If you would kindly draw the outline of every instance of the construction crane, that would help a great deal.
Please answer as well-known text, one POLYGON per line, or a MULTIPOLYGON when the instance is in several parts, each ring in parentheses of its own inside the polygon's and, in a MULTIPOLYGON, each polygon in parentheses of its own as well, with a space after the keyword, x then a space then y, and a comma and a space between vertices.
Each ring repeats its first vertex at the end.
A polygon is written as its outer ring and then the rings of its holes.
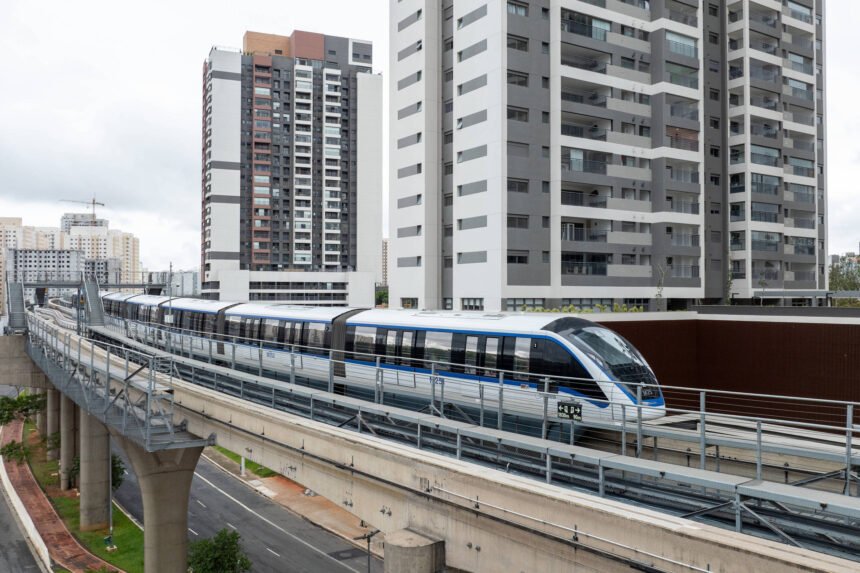
POLYGON ((92 210, 92 220, 96 222, 96 205, 105 207, 105 204, 97 201, 95 197, 94 197, 89 201, 70 200, 64 199, 59 201, 64 202, 75 203, 89 206, 92 210))

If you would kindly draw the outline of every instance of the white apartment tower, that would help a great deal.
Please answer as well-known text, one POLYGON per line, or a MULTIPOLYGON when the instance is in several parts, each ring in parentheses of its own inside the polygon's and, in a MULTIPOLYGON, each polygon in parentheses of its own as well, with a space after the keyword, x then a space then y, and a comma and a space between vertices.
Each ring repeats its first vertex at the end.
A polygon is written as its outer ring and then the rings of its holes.
POLYGON ((820 2, 759 0, 391 0, 390 165, 390 303, 392 307, 510 310, 621 303, 681 309, 698 300, 750 299, 763 288, 799 297, 815 297, 824 287, 824 183, 823 126, 822 6, 820 2))

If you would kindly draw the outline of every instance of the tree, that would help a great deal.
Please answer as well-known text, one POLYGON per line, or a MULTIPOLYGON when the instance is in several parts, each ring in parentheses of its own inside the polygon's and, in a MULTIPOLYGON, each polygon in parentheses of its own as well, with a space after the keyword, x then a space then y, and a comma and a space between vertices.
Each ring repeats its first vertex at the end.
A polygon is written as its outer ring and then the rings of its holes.
POLYGON ((111 469, 112 473, 111 482, 112 490, 115 491, 121 486, 125 478, 125 466, 122 460, 119 456, 112 454, 111 457, 111 469))
MULTIPOLYGON (((860 290, 860 265, 858 265, 855 258, 850 258, 845 256, 841 256, 838 263, 835 263, 830 266, 829 289, 833 291, 855 291, 860 290)), ((834 299, 835 306, 856 306, 858 303, 857 299, 834 299)))
POLYGON ((377 288, 375 295, 375 303, 377 306, 386 305, 389 303, 388 290, 387 286, 382 288, 377 288))
POLYGON ((45 408, 47 399, 46 395, 42 394, 32 394, 24 392, 15 397, 4 396, 0 397, 0 426, 5 425, 16 419, 28 419, 45 408))
POLYGON ((218 531, 213 538, 190 543, 188 563, 190 573, 244 573, 251 570, 252 564, 240 545, 240 535, 235 531, 231 531, 225 528, 218 531))

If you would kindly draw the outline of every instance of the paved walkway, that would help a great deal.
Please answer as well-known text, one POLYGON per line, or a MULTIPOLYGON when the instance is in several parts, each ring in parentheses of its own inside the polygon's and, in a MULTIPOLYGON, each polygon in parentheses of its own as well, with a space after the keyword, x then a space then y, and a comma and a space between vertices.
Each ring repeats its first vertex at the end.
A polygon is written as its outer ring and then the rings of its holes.
MULTIPOLYGON (((318 526, 349 541, 358 547, 366 550, 366 542, 353 539, 368 533, 368 528, 362 525, 362 521, 335 503, 321 496, 307 495, 305 487, 280 475, 267 478, 258 478, 248 470, 243 480, 262 494, 318 526)), ((240 468, 239 464, 228 458, 213 448, 206 448, 204 454, 223 469, 239 477, 240 468)), ((373 537, 371 548, 373 554, 383 558, 383 549, 384 535, 381 533, 373 537)))
MULTIPOLYGON (((4 460, 5 468, 12 484, 36 526, 48 549, 52 559, 63 567, 74 573, 84 573, 88 570, 97 570, 105 566, 108 571, 120 571, 114 567, 89 553, 83 548, 69 531, 38 484, 27 463, 18 464, 4 460)), ((23 428, 22 421, 15 421, 4 427, 0 439, 0 445, 21 439, 23 428)))

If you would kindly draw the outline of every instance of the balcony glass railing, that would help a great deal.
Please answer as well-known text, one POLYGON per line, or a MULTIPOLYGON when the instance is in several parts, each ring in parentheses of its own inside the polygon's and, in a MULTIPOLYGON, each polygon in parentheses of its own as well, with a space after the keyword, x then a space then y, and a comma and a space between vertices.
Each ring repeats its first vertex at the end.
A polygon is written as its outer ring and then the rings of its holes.
POLYGON ((562 160, 562 168, 571 171, 604 174, 606 173, 606 163, 602 161, 575 159, 571 159, 567 160, 562 160))
POLYGON ((585 126, 566 124, 561 124, 561 134, 567 136, 582 138, 600 141, 605 141, 607 136, 606 130, 589 126, 585 126))
POLYGON ((670 207, 673 212, 688 214, 699 214, 700 205, 698 202, 692 201, 675 200, 671 203, 670 207))
POLYGON ((776 14, 772 12, 766 13, 754 12, 749 15, 750 22, 754 22, 763 24, 769 27, 773 28, 777 27, 778 23, 778 18, 776 14))
POLYGON ((788 15, 798 20, 811 24, 812 22, 812 18, 811 14, 792 8, 788 9, 788 15))
POLYGON ((791 87, 791 95, 796 98, 803 99, 808 101, 812 101, 814 96, 813 92, 810 90, 806 90, 802 88, 791 87))
POLYGON ((745 242, 743 241, 731 241, 730 244, 730 250, 735 251, 741 250, 745 250, 745 242))
POLYGON ((779 248, 779 243, 768 241, 752 240, 751 242, 752 250, 757 251, 763 251, 778 252, 779 248))
POLYGON ((692 58, 698 58, 698 51, 696 46, 691 45, 684 43, 671 40, 666 40, 666 45, 669 51, 676 54, 692 58))
POLYGON ((794 61, 789 59, 791 69, 804 73, 811 75, 813 74, 813 67, 812 63, 794 61))
POLYGON ((743 68, 739 67, 730 67, 729 72, 729 77, 731 80, 743 77, 744 75, 743 68))
POLYGON ((732 270, 732 278, 735 279, 742 279, 746 278, 746 271, 744 270, 732 270))
POLYGON ((571 56, 563 57, 561 61, 562 65, 570 66, 580 69, 597 73, 605 74, 607 62, 585 57, 571 56))
POLYGON ((791 147, 795 149, 809 151, 814 151, 814 142, 812 141, 798 140, 796 139, 792 141, 791 147))
POLYGON ((794 253, 798 255, 815 255, 815 247, 812 245, 794 245, 794 253))
POLYGON ((797 282, 813 282, 816 278, 815 271, 794 271, 794 276, 793 280, 797 282))
POLYGON ((689 75, 671 72, 667 72, 666 79, 671 83, 682 86, 697 89, 698 87, 698 77, 695 75, 689 75))
POLYGON ((778 223, 779 217, 777 213, 763 211, 751 210, 751 220, 754 221, 774 223, 778 223))
POLYGON ((814 114, 809 113, 805 113, 797 111, 784 111, 784 118, 786 121, 790 121, 798 123, 809 126, 815 125, 815 118, 814 114))
POLYGON ((759 107, 770 110, 777 110, 779 106, 779 100, 776 98, 765 97, 757 96, 753 95, 750 99, 750 104, 753 106, 759 107))
POLYGON ((812 167, 806 167, 795 165, 791 165, 791 172, 796 175, 807 177, 815 177, 815 169, 812 167))
POLYGON ((731 184, 730 187, 730 193, 741 193, 745 192, 745 186, 742 182, 737 184, 731 184))
POLYGON ((561 201, 563 205, 576 206, 586 206, 598 208, 607 208, 607 198, 604 196, 595 196, 587 195, 583 192, 562 190, 562 196, 561 201))
POLYGON ((750 132, 754 135, 762 137, 774 139, 778 137, 779 134, 779 130, 771 126, 767 126, 753 123, 750 127, 750 132))
POLYGON ((650 0, 620 0, 620 2, 625 4, 639 8, 645 10, 650 10, 650 0))
POLYGON ((699 119, 699 113, 697 107, 686 104, 680 104, 676 103, 669 106, 670 115, 673 117, 679 117, 696 121, 699 119))
POLYGON ((751 185, 751 189, 753 193, 757 193, 771 195, 777 195, 780 189, 779 184, 775 184, 759 182, 753 182, 751 185))
POLYGON ((606 41, 607 35, 607 30, 587 24, 571 20, 562 20, 561 25, 562 30, 568 32, 575 34, 592 38, 601 41, 606 41))
POLYGON ((672 265, 670 268, 670 273, 672 278, 699 278, 699 265, 672 265))
POLYGON ((815 201, 815 195, 812 193, 802 193, 794 192, 793 200, 798 203, 813 204, 815 201))
POLYGON ((756 164, 772 166, 778 166, 778 157, 760 153, 751 152, 751 162, 756 164))
POLYGON ((695 171, 680 169, 672 169, 669 174, 669 179, 673 181, 684 183, 699 183, 699 172, 695 171))
POLYGON ((774 82, 779 80, 780 74, 778 70, 755 68, 754 67, 750 69, 750 78, 760 80, 767 82, 774 82))
POLYGON ((560 93, 562 101, 566 101, 574 103, 578 103, 591 106, 605 108, 607 104, 607 97, 593 92, 589 93, 565 92, 560 93))
POLYGON ((794 221, 794 227, 798 228, 811 229, 815 228, 815 219, 799 219, 795 218, 794 221))
POLYGON ((776 281, 780 279, 780 271, 776 270, 768 269, 759 269, 753 268, 752 273, 752 279, 757 280, 776 281))
POLYGON ((607 242, 608 232, 599 230, 589 230, 579 227, 572 227, 568 225, 562 225, 561 234, 561 240, 564 241, 591 242, 607 242))
POLYGON ((698 20, 695 13, 685 12, 671 8, 667 10, 669 19, 684 24, 695 27, 698 27, 698 20))
POLYGON ((697 140, 688 138, 681 137, 669 136, 668 138, 670 147, 677 149, 687 150, 694 151, 698 151, 699 147, 699 143, 697 140))
POLYGON ((673 246, 690 247, 698 247, 700 243, 699 235, 695 234, 684 234, 674 233, 671 237, 671 243, 673 246))
POLYGON ((562 261, 562 275, 583 275, 606 276, 607 272, 607 263, 589 262, 568 262, 562 261))
POLYGON ((769 54, 774 55, 778 52, 778 48, 777 44, 772 44, 767 42, 759 41, 757 42, 751 41, 750 48, 769 54))

